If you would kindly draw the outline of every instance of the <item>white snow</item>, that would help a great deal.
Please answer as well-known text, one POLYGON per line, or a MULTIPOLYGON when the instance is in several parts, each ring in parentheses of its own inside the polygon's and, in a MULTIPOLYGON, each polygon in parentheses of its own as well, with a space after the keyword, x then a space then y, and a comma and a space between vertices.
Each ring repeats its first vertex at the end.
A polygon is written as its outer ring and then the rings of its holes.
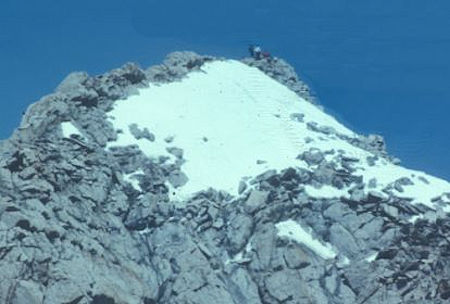
POLYGON ((125 181, 130 183, 133 187, 135 189, 142 192, 142 188, 140 187, 139 182, 136 178, 136 175, 140 175, 145 173, 140 169, 134 172, 127 174, 124 175, 124 179, 125 181))
POLYGON ((183 149, 186 162, 181 168, 189 178, 188 183, 179 189, 177 195, 181 198, 210 187, 236 194, 239 180, 244 176, 255 176, 269 169, 282 169, 295 165, 295 158, 304 147, 301 134, 307 130, 306 125, 293 121, 290 117, 290 113, 299 112, 304 107, 308 117, 325 121, 341 132, 351 133, 344 127, 339 125, 332 117, 328 117, 316 107, 301 99, 293 92, 256 69, 235 61, 218 61, 203 66, 203 72, 192 72, 183 81, 141 89, 139 95, 130 97, 126 100, 117 101, 111 114, 115 119, 111 121, 115 127, 124 131, 110 146, 136 144, 149 156, 167 155, 174 162, 174 157, 166 151, 167 147, 175 146, 183 149), (147 128, 157 137, 154 142, 136 140, 129 132, 128 127, 132 122, 147 128), (174 136, 173 142, 167 143, 164 138, 174 136), (266 164, 257 164, 256 160, 265 160, 266 164))
POLYGON ((229 259, 226 260, 225 263, 227 265, 231 263, 240 263, 245 261, 246 260, 245 255, 252 251, 252 240, 249 240, 247 244, 246 243, 246 247, 229 259))
POLYGON ((62 132, 64 137, 69 138, 72 136, 70 135, 79 135, 77 136, 83 137, 82 133, 80 132, 78 128, 74 126, 72 122, 62 122, 61 124, 62 132))
POLYGON ((376 252, 372 254, 365 258, 366 261, 370 263, 374 261, 375 261, 375 260, 377 256, 378 252, 376 252))
POLYGON ((440 194, 441 194, 450 190, 450 183, 446 181, 429 175, 423 172, 408 169, 382 160, 374 166, 364 166, 355 173, 363 175, 365 183, 372 178, 376 178, 377 182, 377 189, 381 190, 389 184, 403 177, 407 177, 412 181, 414 185, 402 186, 404 190, 403 192, 394 191, 396 196, 404 198, 411 198, 413 203, 421 203, 435 210, 434 204, 430 200, 440 194), (425 178, 429 183, 424 182, 420 177, 425 178))
POLYGON ((408 220, 408 222, 413 223, 415 223, 417 220, 425 218, 424 217, 424 215, 422 214, 418 214, 420 215, 415 215, 411 216, 408 220))
POLYGON ((278 236, 287 238, 295 241, 299 243, 303 244, 318 255, 325 259, 334 259, 337 254, 333 249, 330 244, 322 242, 318 240, 313 238, 311 234, 303 229, 298 223, 292 220, 285 220, 287 221, 280 222, 275 225, 278 230, 278 236))
POLYGON ((338 261, 338 264, 336 264, 340 267, 348 265, 350 265, 351 261, 345 256, 342 256, 341 259, 343 261, 338 261))
POLYGON ((350 196, 347 188, 339 189, 338 188, 327 185, 322 185, 321 188, 316 188, 310 185, 305 185, 305 191, 309 196, 319 198, 331 198, 348 197, 350 196))
MULTIPOLYGON (((208 62, 202 66, 202 70, 189 73, 185 78, 178 82, 156 85, 151 84, 148 88, 140 89, 139 94, 116 102, 113 110, 109 113, 111 122, 115 128, 124 130, 116 142, 109 143, 108 147, 137 144, 148 157, 169 156, 168 162, 175 162, 175 157, 166 151, 168 147, 177 147, 183 149, 185 162, 181 168, 189 179, 187 184, 176 189, 173 199, 183 199, 189 197, 196 192, 211 187, 237 195, 239 181, 246 176, 253 177, 269 169, 281 170, 293 166, 308 166, 305 163, 296 159, 297 155, 312 148, 318 148, 323 151, 332 149, 344 151, 345 156, 357 157, 360 161, 355 163, 356 174, 363 175, 363 180, 366 184, 372 177, 377 179, 377 187, 371 190, 379 191, 399 178, 408 176, 415 184, 411 186, 403 186, 404 191, 395 195, 414 199, 412 203, 422 203, 433 208, 432 198, 445 192, 450 192, 450 183, 421 172, 407 169, 390 163, 382 159, 377 161, 375 166, 368 166, 366 158, 374 154, 356 147, 334 135, 328 135, 312 131, 307 128, 307 122, 315 122, 320 126, 331 127, 341 134, 353 137, 358 136, 314 105, 306 101, 284 86, 257 69, 233 60, 208 62), (155 141, 137 140, 129 133, 129 126, 134 122, 142 128, 146 128, 156 136, 155 141), (300 113, 304 115, 304 122, 299 122, 290 118, 292 113, 300 113), (173 135, 173 141, 169 143, 163 139, 173 135), (257 160, 265 160, 265 164, 256 164, 257 160), (422 181, 419 176, 426 178, 429 184, 422 181), (305 141, 309 136, 310 142, 305 141)), ((309 194, 324 197, 341 196, 347 189, 339 190, 326 186, 319 189, 307 188, 309 194)), ((334 155, 327 155, 327 160, 333 159, 334 155)))
POLYGON ((446 205, 444 208, 443 206, 443 211, 446 213, 450 213, 450 203, 446 203, 449 205, 446 205))

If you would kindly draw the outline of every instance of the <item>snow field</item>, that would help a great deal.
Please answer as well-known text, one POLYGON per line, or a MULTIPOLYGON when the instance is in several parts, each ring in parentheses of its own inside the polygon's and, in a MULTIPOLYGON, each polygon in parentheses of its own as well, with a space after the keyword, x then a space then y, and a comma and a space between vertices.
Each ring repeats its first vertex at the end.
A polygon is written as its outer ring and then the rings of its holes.
MULTIPOLYGON (((185 162, 181 168, 190 180, 186 184, 171 191, 171 199, 184 200, 196 192, 211 187, 237 195, 239 181, 244 177, 254 177, 270 169, 282 170, 288 167, 302 167, 310 169, 307 164, 296 159, 297 155, 312 148, 317 148, 323 151, 340 150, 347 156, 360 159, 354 165, 357 170, 355 174, 362 175, 365 183, 374 177, 378 181, 375 190, 380 191, 400 178, 409 177, 414 185, 403 186, 403 192, 394 192, 399 197, 411 198, 413 203, 422 203, 435 209, 431 199, 444 192, 450 192, 450 183, 421 172, 407 169, 390 163, 383 159, 378 160, 374 166, 368 166, 366 158, 374 154, 356 147, 332 134, 328 135, 307 129, 307 122, 314 122, 321 126, 331 127, 339 133, 351 137, 358 136, 311 103, 307 102, 283 85, 256 69, 234 60, 207 62, 200 71, 192 72, 180 81, 161 85, 152 85, 140 90, 139 94, 116 102, 110 120, 115 128, 123 130, 116 142, 109 143, 108 147, 137 144, 148 157, 168 156, 168 162, 175 162, 175 157, 166 150, 172 146, 183 149, 185 162), (144 139, 136 140, 129 131, 129 125, 135 123, 141 128, 148 128, 156 137, 154 142, 144 139), (303 123, 291 118, 294 113, 303 114, 303 123), (173 137, 173 142, 164 141, 168 137, 173 137), (305 142, 305 137, 313 140, 305 142), (266 162, 258 164, 259 159, 266 162)), ((327 186, 318 189, 306 187, 309 195, 321 197, 337 197, 348 194, 346 189, 340 190, 327 186)), ((333 159, 335 155, 326 155, 327 160, 333 159)))

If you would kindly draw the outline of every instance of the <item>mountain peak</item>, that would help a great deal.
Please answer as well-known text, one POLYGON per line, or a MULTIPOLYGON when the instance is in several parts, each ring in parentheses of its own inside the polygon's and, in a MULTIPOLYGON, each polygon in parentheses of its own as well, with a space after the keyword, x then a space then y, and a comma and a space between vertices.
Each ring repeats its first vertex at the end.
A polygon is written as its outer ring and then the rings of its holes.
POLYGON ((82 72, 72 73, 49 95, 29 107, 13 136, 0 144, 0 255, 1 301, 18 303, 399 303, 418 300, 422 303, 440 303, 450 298, 446 241, 450 233, 450 184, 446 181, 400 166, 399 161, 386 152, 383 138, 377 135, 361 136, 323 111, 313 94, 288 63, 275 57, 236 60, 199 55, 191 52, 176 52, 168 55, 162 64, 144 70, 131 63, 100 76, 90 76, 82 72))

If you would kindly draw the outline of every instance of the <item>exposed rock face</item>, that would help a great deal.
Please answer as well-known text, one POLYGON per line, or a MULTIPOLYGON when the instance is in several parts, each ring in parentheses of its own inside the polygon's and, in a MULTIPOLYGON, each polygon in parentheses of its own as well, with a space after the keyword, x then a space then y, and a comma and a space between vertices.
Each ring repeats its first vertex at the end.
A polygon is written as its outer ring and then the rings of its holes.
MULTIPOLYGON (((186 52, 171 54, 163 64, 144 71, 132 63, 97 78, 79 72, 69 75, 52 95, 45 97, 28 109, 19 128, 9 140, 0 142, 0 303, 146 303, 265 303, 447 303, 450 299, 450 217, 441 210, 432 210, 422 205, 411 205, 408 200, 397 197, 391 193, 363 192, 360 177, 355 175, 351 165, 354 160, 342 157, 339 168, 324 157, 324 152, 312 150, 298 156, 315 168, 310 170, 288 168, 282 172, 268 171, 248 182, 253 188, 242 185, 239 198, 209 188, 183 203, 171 201, 167 184, 182 185, 186 179, 177 166, 167 166, 157 160, 148 158, 135 146, 105 149, 106 144, 118 135, 106 118, 114 101, 134 93, 136 89, 152 82, 176 81, 214 58, 186 52), (311 230, 313 236, 330 244, 340 253, 332 258, 323 258, 312 246, 279 235, 277 223, 288 220, 298 223, 295 229, 311 230), (309 195, 305 188, 323 186, 350 187, 350 197, 319 198, 309 195), (68 120, 79 128, 81 135, 63 136, 58 124, 68 120), (135 187, 125 176, 134 175, 139 187, 135 187), (413 223, 410 217, 424 215, 413 223)), ((245 59, 246 63, 256 66, 303 96, 310 96, 307 87, 301 83, 292 68, 282 60, 272 61, 245 59)), ((370 136, 356 143, 387 157, 382 138, 370 136)), ((153 137, 149 130, 141 130, 135 127, 133 134, 151 141, 153 137)), ((182 162, 184 152, 176 149, 171 152, 182 162)), ((411 182, 404 179, 394 185, 400 189, 411 182)))
POLYGON ((269 76, 275 79, 286 86, 299 95, 309 101, 313 103, 317 103, 317 100, 314 94, 306 84, 301 80, 299 78, 293 67, 288 64, 287 62, 282 59, 274 57, 276 58, 273 58, 257 60, 253 58, 246 58, 242 60, 245 63, 250 66, 253 66, 261 70, 269 76))

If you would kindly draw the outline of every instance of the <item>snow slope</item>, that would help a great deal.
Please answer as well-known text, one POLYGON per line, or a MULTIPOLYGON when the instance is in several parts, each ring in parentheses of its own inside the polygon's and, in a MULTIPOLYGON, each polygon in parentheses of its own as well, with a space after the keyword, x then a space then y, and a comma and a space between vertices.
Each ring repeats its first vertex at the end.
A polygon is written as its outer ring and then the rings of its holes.
MULTIPOLYGON (((381 190, 403 177, 409 178, 413 184, 403 186, 403 192, 394 191, 397 196, 411 199, 412 203, 422 203, 431 208, 436 207, 432 200, 437 194, 450 193, 450 183, 418 171, 410 170, 381 159, 370 166, 366 159, 374 154, 354 146, 336 134, 346 135, 349 139, 357 135, 311 103, 307 102, 283 85, 274 80, 259 70, 234 60, 206 62, 200 71, 192 72, 180 81, 166 84, 151 84, 148 88, 140 89, 139 94, 116 102, 113 110, 109 113, 114 127, 122 130, 116 142, 109 143, 108 147, 136 144, 150 157, 167 156, 169 162, 175 162, 176 157, 166 150, 172 147, 182 148, 185 163, 180 167, 190 180, 185 185, 176 189, 174 199, 184 199, 199 191, 211 187, 237 195, 239 182, 244 178, 258 175, 269 169, 280 170, 289 167, 311 168, 306 162, 296 159, 299 154, 312 148, 317 148, 323 151, 336 151, 358 160, 354 165, 357 170, 354 174, 363 176, 363 182, 367 184, 369 180, 376 179, 376 187, 369 190, 381 190), (138 140, 131 133, 128 127, 134 123, 140 128, 147 128, 155 137, 154 142, 144 138, 138 140), (322 127, 332 127, 336 132, 329 134, 317 133, 306 126, 311 121, 322 127)), ((311 187, 305 190, 313 196, 328 197, 347 196, 347 189, 338 190, 329 186, 316 189, 311 187)), ((450 197, 443 194, 442 198, 448 202, 444 210, 450 212, 450 197)), ((326 154, 327 161, 336 158, 338 153, 326 154)))

